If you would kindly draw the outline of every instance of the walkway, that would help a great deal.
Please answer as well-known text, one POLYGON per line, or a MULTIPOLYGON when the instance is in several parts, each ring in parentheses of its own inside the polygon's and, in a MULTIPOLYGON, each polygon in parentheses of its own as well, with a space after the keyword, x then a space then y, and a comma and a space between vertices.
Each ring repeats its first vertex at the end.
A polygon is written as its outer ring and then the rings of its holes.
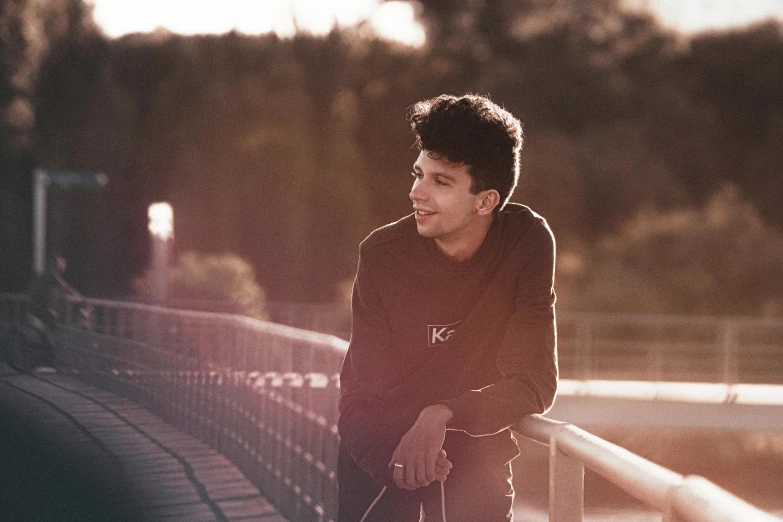
POLYGON ((0 361, 0 510, 3 520, 130 520, 175 522, 241 521, 287 522, 250 481, 218 452, 168 424, 141 407, 125 399, 85 384, 70 376, 52 372, 38 372, 35 377, 18 375, 0 361))

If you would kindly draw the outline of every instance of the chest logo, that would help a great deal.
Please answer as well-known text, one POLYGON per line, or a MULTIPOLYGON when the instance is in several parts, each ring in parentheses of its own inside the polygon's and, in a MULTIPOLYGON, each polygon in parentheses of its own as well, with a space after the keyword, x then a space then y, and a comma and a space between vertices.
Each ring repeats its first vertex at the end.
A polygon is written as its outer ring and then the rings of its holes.
POLYGON ((447 342, 451 336, 455 333, 457 328, 462 321, 460 321, 447 325, 428 325, 428 346, 433 347, 447 342))

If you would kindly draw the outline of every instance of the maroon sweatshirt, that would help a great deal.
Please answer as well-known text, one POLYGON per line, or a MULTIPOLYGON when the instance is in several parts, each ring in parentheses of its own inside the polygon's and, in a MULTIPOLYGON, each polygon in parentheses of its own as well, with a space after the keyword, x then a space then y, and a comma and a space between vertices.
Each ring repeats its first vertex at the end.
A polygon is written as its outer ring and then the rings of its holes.
POLYGON ((413 214, 375 231, 361 243, 359 263, 352 296, 353 325, 349 348, 342 368, 339 431, 343 448, 351 458, 380 484, 392 485, 391 471, 386 467, 399 441, 426 406, 443 402, 455 413, 449 424, 444 447, 449 453, 449 445, 467 445, 482 458, 508 462, 519 452, 508 428, 526 414, 545 412, 553 404, 558 378, 553 284, 555 251, 554 238, 545 220, 525 206, 510 203, 496 216, 478 253, 470 260, 461 264, 450 260, 438 251, 433 239, 419 236, 413 214))

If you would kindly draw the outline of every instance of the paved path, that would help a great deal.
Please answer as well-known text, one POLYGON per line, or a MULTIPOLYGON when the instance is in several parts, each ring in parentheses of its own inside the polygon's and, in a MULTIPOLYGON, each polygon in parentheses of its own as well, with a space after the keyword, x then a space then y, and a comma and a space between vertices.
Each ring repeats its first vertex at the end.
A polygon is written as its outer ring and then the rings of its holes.
POLYGON ((109 520, 187 522, 236 521, 287 522, 251 482, 224 457, 201 442, 171 426, 141 407, 125 399, 85 384, 71 376, 50 372, 38 372, 35 377, 19 375, 0 362, 0 512, 2 520, 109 520))

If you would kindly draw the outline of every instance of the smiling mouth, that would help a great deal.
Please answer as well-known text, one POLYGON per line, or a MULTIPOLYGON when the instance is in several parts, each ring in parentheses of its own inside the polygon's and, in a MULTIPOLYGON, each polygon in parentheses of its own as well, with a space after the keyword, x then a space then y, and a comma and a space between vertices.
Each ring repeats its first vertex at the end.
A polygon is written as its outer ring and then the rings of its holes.
POLYGON ((416 215, 419 216, 428 216, 436 214, 435 212, 432 212, 420 210, 415 210, 416 215))

